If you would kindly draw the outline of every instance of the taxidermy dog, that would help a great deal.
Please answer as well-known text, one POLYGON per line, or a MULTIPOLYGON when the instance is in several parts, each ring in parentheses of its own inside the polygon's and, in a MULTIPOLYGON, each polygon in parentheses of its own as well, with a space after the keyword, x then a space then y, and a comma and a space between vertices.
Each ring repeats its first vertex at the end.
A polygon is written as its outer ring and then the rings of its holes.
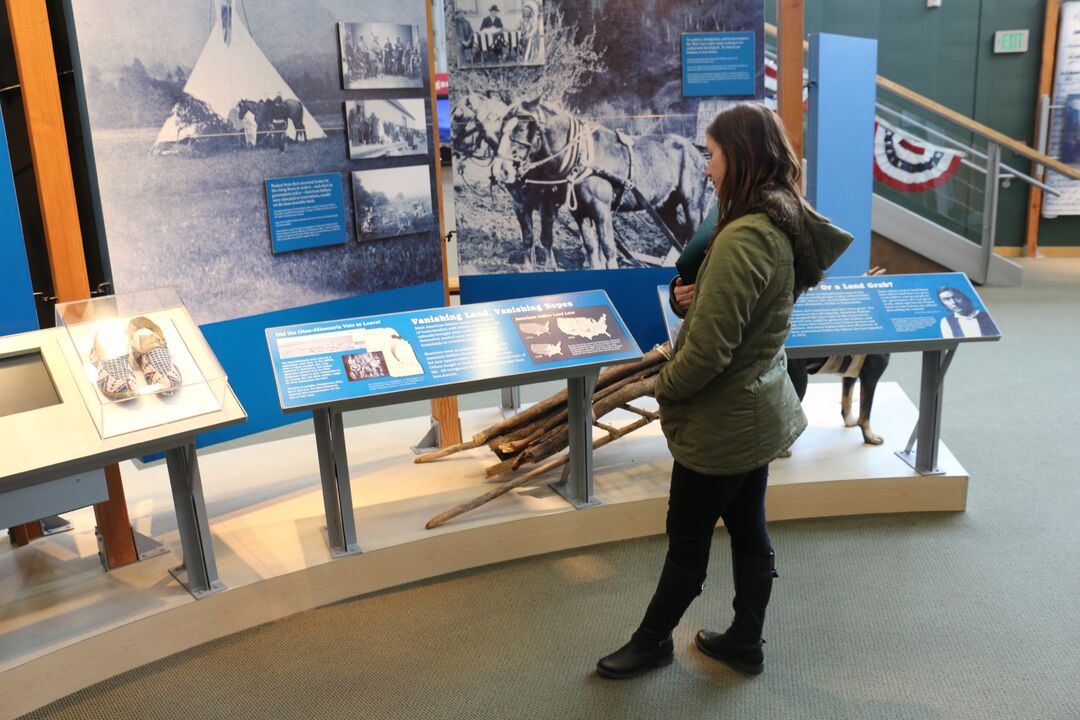
POLYGON ((842 375, 841 413, 846 427, 860 426, 865 444, 881 445, 885 439, 871 430, 871 413, 876 386, 888 365, 889 354, 873 354, 853 356, 838 356, 822 358, 796 359, 788 358, 788 374, 800 400, 804 398, 808 382, 808 376, 821 373, 842 375), (858 419, 852 417, 852 399, 856 378, 860 383, 860 405, 858 419))
MULTIPOLYGON (((873 400, 877 384, 888 365, 890 356, 886 354, 870 354, 872 355, 838 356, 820 358, 788 359, 788 374, 800 400, 804 398, 808 382, 808 376, 821 373, 842 375, 841 414, 846 427, 860 426, 865 444, 881 445, 885 438, 873 433, 870 422, 873 400), (860 405, 858 419, 852 417, 852 399, 856 378, 860 384, 860 405)), ((875 267, 866 273, 869 277, 886 273, 884 268, 875 267)))

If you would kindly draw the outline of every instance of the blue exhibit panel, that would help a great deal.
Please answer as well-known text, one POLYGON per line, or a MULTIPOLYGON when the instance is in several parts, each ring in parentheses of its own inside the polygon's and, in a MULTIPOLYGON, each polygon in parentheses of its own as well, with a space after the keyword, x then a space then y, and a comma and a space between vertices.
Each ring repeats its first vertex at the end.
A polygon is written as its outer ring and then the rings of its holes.
POLYGON ((310 176, 269 179, 265 181, 269 221, 273 252, 278 253, 310 248, 344 244, 347 240, 342 180, 340 172, 310 176))
POLYGON ((668 340, 673 348, 676 344, 676 340, 683 323, 683 319, 676 315, 671 306, 670 297, 670 286, 666 284, 656 286, 660 304, 661 312, 666 330, 668 340))
POLYGON ((667 334, 663 319, 657 312, 652 300, 652 288, 661 283, 668 284, 677 274, 677 270, 673 267, 596 270, 462 276, 460 295, 463 303, 486 302, 547 293, 567 293, 602 288, 608 295, 640 347, 651 347, 666 340, 667 334))
POLYGON ((911 275, 831 277, 801 296, 793 311, 790 334, 785 347, 791 348, 950 339, 965 340, 992 340, 1000 338, 1000 331, 964 273, 940 273, 911 275))
POLYGON ((754 96, 756 88, 756 73, 754 32, 708 32, 704 33, 684 33, 681 37, 681 51, 683 95, 687 97, 715 97, 754 96))
POLYGON ((248 414, 247 423, 199 435, 198 444, 204 446, 226 441, 303 419, 303 415, 285 415, 276 400, 274 371, 265 351, 266 328, 285 324, 312 323, 331 318, 394 312, 406 308, 436 307, 444 303, 444 289, 441 281, 424 284, 204 325, 201 330, 227 375, 231 387, 248 414))
POLYGON ((807 168, 807 197, 816 209, 853 235, 855 241, 830 269, 830 274, 838 276, 862 274, 869 268, 873 182, 873 143, 876 91, 877 40, 826 34, 812 34, 810 40, 810 81, 806 152, 807 168))
POLYGON ((0 309, 0 335, 19 333, 39 329, 20 218, 3 118, 0 109, 0 309))
POLYGON ((515 378, 542 371, 636 359, 642 354, 603 290, 527 298, 267 328, 266 335, 282 410, 298 409, 361 398, 504 378, 512 385, 515 378))

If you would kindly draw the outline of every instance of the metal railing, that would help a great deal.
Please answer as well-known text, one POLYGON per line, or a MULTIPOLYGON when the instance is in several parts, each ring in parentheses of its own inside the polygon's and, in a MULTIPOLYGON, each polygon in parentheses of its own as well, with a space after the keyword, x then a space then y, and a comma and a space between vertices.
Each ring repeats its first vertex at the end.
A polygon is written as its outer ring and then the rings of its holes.
MULTIPOLYGON (((1071 179, 1080 180, 1080 171, 1046 155, 1045 139, 1036 150, 880 75, 877 79, 876 115, 904 135, 922 142, 962 153, 961 165, 951 179, 938 187, 916 192, 905 192, 894 189, 877 180, 873 183, 875 193, 981 246, 983 262, 979 272, 971 273, 974 280, 984 281, 989 275, 995 252, 1000 189, 1017 180, 1056 196, 1060 192, 1042 181, 1043 172, 1054 172, 1071 179), (1024 161, 1035 163, 1035 169, 1029 173, 1016 168, 1024 161)), ((776 28, 766 23, 766 54, 775 58, 776 28)), ((1040 122, 1040 139, 1047 136, 1048 119, 1040 122)), ((1049 99, 1043 99, 1044 117, 1049 115, 1049 99)), ((804 43, 804 51, 808 51, 808 43, 804 43)))

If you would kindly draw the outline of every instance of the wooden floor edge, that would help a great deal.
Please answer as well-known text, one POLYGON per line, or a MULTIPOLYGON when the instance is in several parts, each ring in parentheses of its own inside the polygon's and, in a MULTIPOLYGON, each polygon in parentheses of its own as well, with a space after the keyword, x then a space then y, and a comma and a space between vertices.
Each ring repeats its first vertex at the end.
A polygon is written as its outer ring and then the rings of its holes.
MULTIPOLYGON (((1038 254, 1047 257, 1080 257, 1080 246, 1038 246, 1038 254)), ((1007 257, 1020 257, 1024 255, 1025 249, 1021 247, 995 247, 995 253, 1000 256, 1007 257)))
MULTIPOLYGON (((307 610, 413 582, 432 580, 450 573, 566 550, 663 534, 667 496, 643 500, 598 505, 578 512, 548 514, 446 534, 352 556, 227 591, 128 623, 0 672, 0 697, 5 698, 0 720, 13 719, 107 679, 199 645, 307 610)), ((781 484, 769 487, 769 516, 772 521, 907 512, 964 511, 969 478, 960 475, 781 484)))
POLYGON ((1080 246, 1039 246, 1038 252, 1047 257, 1080 257, 1080 246))

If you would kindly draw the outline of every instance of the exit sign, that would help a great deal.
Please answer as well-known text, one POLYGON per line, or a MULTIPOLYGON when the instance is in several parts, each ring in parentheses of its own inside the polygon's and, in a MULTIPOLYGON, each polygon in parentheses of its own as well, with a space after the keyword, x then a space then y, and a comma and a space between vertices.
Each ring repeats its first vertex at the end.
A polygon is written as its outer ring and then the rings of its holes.
POLYGON ((1028 30, 1007 30, 996 32, 994 38, 994 53, 998 54, 1007 53, 1022 53, 1027 52, 1029 32, 1028 30))

